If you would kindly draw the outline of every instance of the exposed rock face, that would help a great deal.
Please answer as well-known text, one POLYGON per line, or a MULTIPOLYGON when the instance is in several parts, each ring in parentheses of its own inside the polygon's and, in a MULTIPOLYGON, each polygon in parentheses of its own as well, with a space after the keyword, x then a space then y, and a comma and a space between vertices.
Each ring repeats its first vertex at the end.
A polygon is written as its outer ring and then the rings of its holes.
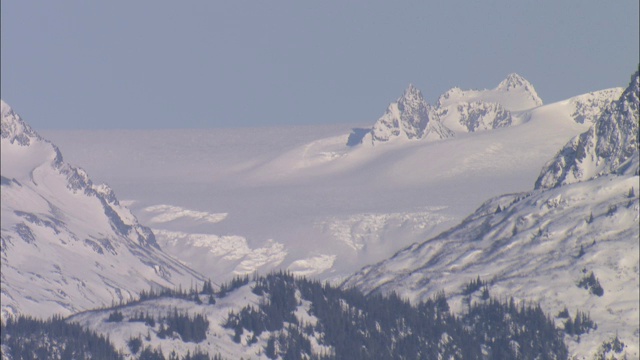
POLYGON ((514 120, 511 112, 531 109, 542 105, 542 101, 531 84, 519 74, 511 74, 495 88, 490 90, 462 90, 458 88, 453 88, 441 95, 434 107, 427 103, 418 89, 411 84, 402 96, 395 102, 390 104, 386 111, 373 126, 369 134, 356 139, 355 135, 350 138, 350 146, 363 142, 372 144, 383 143, 396 139, 418 140, 422 139, 431 140, 439 140, 452 137, 457 132, 471 132, 494 129, 514 125, 514 120))
POLYGON ((132 213, 119 203, 112 189, 105 185, 95 185, 84 170, 65 163, 57 147, 40 136, 3 101, 1 105, 2 187, 2 213, 1 246, 2 274, 2 318, 23 314, 48 317, 56 313, 67 314, 128 299, 151 286, 173 287, 202 277, 161 251, 151 230, 141 225, 132 213))
POLYGON ((536 188, 551 188, 566 184, 587 180, 607 173, 632 172, 638 173, 638 147, 639 99, 638 72, 633 76, 630 84, 617 101, 613 102, 601 115, 592 127, 586 132, 574 138, 558 153, 556 157, 547 163, 535 183, 536 188))
POLYGON ((411 140, 418 139, 441 139, 453 136, 453 133, 439 122, 437 115, 432 108, 424 99, 420 91, 411 84, 402 96, 395 102, 389 105, 385 113, 374 125, 371 131, 371 139, 372 143, 386 142, 396 138, 402 138, 411 140))
MULTIPOLYGON (((516 91, 524 94, 524 98, 529 102, 528 106, 533 107, 544 105, 541 99, 538 95, 533 86, 530 82, 523 77, 515 73, 507 75, 507 78, 500 83, 495 90, 507 92, 512 91, 516 91)), ((523 110, 521 109, 511 109, 514 110, 523 110)))
POLYGON ((568 100, 574 108, 574 110, 571 115, 577 123, 584 124, 593 124, 601 115, 613 102, 619 99, 625 88, 612 88, 599 91, 592 92, 572 98, 568 100))
POLYGON ((487 130, 510 126, 512 123, 512 114, 498 103, 472 102, 458 105, 457 109, 460 115, 460 124, 464 126, 469 132, 474 132, 480 130, 487 130))
POLYGON ((514 118, 512 112, 528 110, 539 106, 543 104, 531 83, 518 74, 511 74, 495 88, 488 90, 463 90, 456 87, 449 90, 440 96, 435 106, 435 110, 444 125, 457 132, 472 132, 488 130, 514 125, 514 118))

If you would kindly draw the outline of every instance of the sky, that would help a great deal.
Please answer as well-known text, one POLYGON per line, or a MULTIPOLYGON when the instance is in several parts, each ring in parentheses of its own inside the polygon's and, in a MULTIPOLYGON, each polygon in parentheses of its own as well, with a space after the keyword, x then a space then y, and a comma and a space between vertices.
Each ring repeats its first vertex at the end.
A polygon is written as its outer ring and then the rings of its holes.
POLYGON ((137 129, 250 127, 345 123, 372 124, 411 82, 420 89, 428 102, 434 104, 440 94, 455 86, 465 89, 493 88, 512 71, 528 78, 546 104, 595 90, 626 85, 640 63, 638 0, 494 1, 206 1, 122 0, 100 1, 2 1, 1 12, 1 97, 36 129, 137 129))

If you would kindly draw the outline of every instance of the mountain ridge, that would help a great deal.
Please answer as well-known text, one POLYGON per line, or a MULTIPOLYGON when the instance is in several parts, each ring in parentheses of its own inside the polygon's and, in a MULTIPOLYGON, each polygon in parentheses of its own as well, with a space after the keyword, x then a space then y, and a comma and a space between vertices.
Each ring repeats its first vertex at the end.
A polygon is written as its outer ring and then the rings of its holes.
POLYGON ((619 99, 605 109, 601 116, 588 131, 577 136, 561 149, 558 154, 545 165, 535 183, 535 189, 556 187, 562 185, 590 179, 603 174, 616 172, 627 160, 632 162, 626 168, 638 175, 639 170, 637 151, 638 134, 639 130, 638 100, 640 89, 639 84, 640 72, 636 72, 633 76, 629 85, 622 94, 619 99))
POLYGON ((112 189, 105 184, 95 185, 84 170, 67 164, 57 146, 43 138, 16 114, 6 103, 2 100, 2 231, 2 318, 12 317, 19 313, 46 316, 56 313, 70 313, 133 297, 142 288, 148 286, 173 287, 202 276, 163 253, 150 229, 141 225, 130 211, 121 205, 112 189))
MULTIPOLYGON (((530 82, 520 75, 513 73, 507 76, 497 87, 491 90, 462 90, 456 87, 449 90, 442 94, 433 106, 427 103, 420 92, 414 85, 410 84, 401 97, 389 105, 385 112, 372 127, 369 133, 358 139, 360 143, 375 144, 388 142, 393 139, 419 140, 424 139, 429 141, 446 139, 454 136, 458 132, 472 132, 480 130, 487 130, 509 126, 521 122, 512 116, 512 111, 521 111, 537 107, 543 104, 530 82)), ((354 138, 350 138, 349 143, 354 145, 354 138)))
POLYGON ((444 139, 453 136, 453 133, 441 124, 437 116, 430 105, 426 102, 419 90, 410 84, 401 97, 395 102, 390 104, 385 113, 373 126, 370 132, 370 139, 364 140, 373 144, 385 142, 389 141, 395 138, 402 138, 410 140, 423 139, 444 139))
MULTIPOLYGON (((486 280, 488 293, 539 302, 549 313, 559 313, 564 306, 571 306, 573 312, 585 307, 598 324, 598 329, 580 337, 567 339, 572 353, 581 356, 591 356, 614 334, 619 334, 629 346, 627 355, 638 356, 638 285, 640 277, 638 270, 638 226, 640 205, 638 195, 638 72, 620 98, 604 111, 589 129, 569 142, 542 170, 540 179, 545 179, 551 165, 560 167, 562 175, 576 163, 570 161, 562 162, 566 158, 574 159, 578 148, 589 154, 597 154, 602 161, 599 172, 592 171, 569 181, 558 181, 556 177, 531 191, 500 196, 490 199, 457 225, 426 241, 408 247, 386 260, 364 268, 343 283, 343 287, 356 287, 368 293, 383 293, 396 292, 417 302, 440 291, 446 291, 459 311, 463 311, 468 298, 463 291, 465 283, 479 276, 486 280), (591 287, 601 283, 598 291, 591 287), (591 146, 575 146, 587 143, 591 146)), ((561 320, 557 320, 560 327, 568 326, 561 320)))

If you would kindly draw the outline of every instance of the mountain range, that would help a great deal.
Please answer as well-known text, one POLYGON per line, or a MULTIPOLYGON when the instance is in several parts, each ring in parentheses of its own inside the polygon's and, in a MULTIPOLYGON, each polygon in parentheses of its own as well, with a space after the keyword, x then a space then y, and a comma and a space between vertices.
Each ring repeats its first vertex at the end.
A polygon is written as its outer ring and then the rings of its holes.
MULTIPOLYGON (((87 132, 47 133, 75 162, 85 164, 93 175, 108 183, 128 200, 119 202, 110 186, 94 184, 85 171, 62 160, 61 150, 35 132, 2 101, 2 316, 68 314, 121 302, 126 316, 157 307, 204 310, 209 325, 207 350, 231 356, 263 356, 276 332, 261 334, 249 351, 251 336, 236 343, 232 329, 221 326, 232 303, 205 310, 179 298, 138 304, 134 301, 148 289, 187 289, 209 277, 219 284, 235 276, 284 268, 294 275, 310 276, 371 294, 397 294, 415 304, 445 295, 452 312, 460 315, 488 302, 488 297, 538 303, 562 331, 570 354, 585 356, 601 351, 620 335, 628 355, 637 356, 638 324, 638 72, 627 88, 601 90, 544 106, 530 82, 512 73, 493 90, 449 90, 431 107, 412 84, 372 127, 346 133, 343 128, 320 130, 329 136, 318 140, 318 129, 247 129, 206 132, 87 132), (588 313, 598 326, 577 334, 564 315, 565 310, 573 314, 588 313)), ((182 352, 196 349, 179 341, 160 341, 158 326, 116 325, 100 320, 118 307, 69 318, 101 334, 113 334, 119 350, 126 354, 130 337, 153 331, 153 340, 142 343, 182 352)), ((255 278, 232 288, 233 311, 262 300, 250 294, 263 279, 255 278)), ((317 315, 309 298, 300 297, 300 288, 293 294, 302 310, 291 310, 307 322, 317 315)), ((330 333, 319 333, 307 338, 320 353, 337 349, 321 339, 330 333)), ((493 347, 485 342, 483 349, 490 355, 493 347)))
POLYGON ((494 296, 511 296, 537 302, 550 314, 558 314, 567 306, 571 312, 587 310, 599 325, 598 331, 570 340, 572 353, 586 356, 602 342, 616 334, 627 339, 631 339, 629 353, 637 355, 639 315, 638 311, 640 278, 638 268, 639 239, 638 164, 638 72, 619 99, 608 105, 590 129, 569 141, 543 168, 532 191, 499 196, 486 202, 458 225, 429 240, 402 250, 389 259, 364 269, 345 281, 344 286, 358 288, 366 292, 395 292, 416 302, 443 291, 455 301, 460 311, 473 299, 464 290, 467 283, 478 277, 490 284, 487 288, 494 296), (592 276, 602 284, 602 292, 594 290, 594 282, 587 286, 584 279, 592 276))

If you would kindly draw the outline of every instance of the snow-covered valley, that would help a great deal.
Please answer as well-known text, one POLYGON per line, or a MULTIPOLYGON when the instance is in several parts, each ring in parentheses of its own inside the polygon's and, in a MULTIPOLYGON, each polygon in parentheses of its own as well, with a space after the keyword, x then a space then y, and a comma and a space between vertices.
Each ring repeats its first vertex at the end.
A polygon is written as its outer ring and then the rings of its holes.
MULTIPOLYGON (((514 125, 481 132, 456 132, 454 136, 441 140, 398 138, 374 145, 367 142, 368 133, 356 146, 347 146, 352 129, 362 129, 363 125, 197 130, 116 131, 76 131, 43 133, 61 148, 71 163, 80 164, 99 181, 108 183, 141 221, 153 229, 162 248, 209 277, 227 281, 232 275, 281 268, 323 279, 338 280, 366 265, 383 259, 406 246, 433 236, 458 222, 491 196, 530 189, 541 166, 572 137, 586 130, 594 117, 577 122, 576 104, 592 104, 595 97, 610 102, 615 95, 609 92, 586 95, 562 102, 514 112, 514 125)), ((523 94, 500 90, 484 90, 491 100, 501 99, 510 107, 523 94)), ((474 102, 483 91, 474 91, 474 102)), ((471 100, 460 95, 460 102, 471 100)), ((502 83, 497 89, 508 87, 502 83)))
MULTIPOLYGON (((417 304, 445 293, 454 313, 464 313, 480 296, 464 288, 479 275, 492 297, 539 303, 545 313, 554 316, 567 307, 571 313, 588 311, 599 327, 587 334, 564 337, 572 355, 590 356, 617 333, 626 344, 626 353, 637 358, 639 278, 638 73, 629 88, 604 89, 544 106, 529 81, 513 73, 492 90, 449 90, 431 106, 413 85, 374 123, 324 126, 190 130, 39 131, 51 144, 23 124, 16 128, 16 115, 3 103, 2 152, 2 242, 3 319, 20 312, 44 316, 60 311, 67 314, 133 298, 148 287, 187 287, 208 278, 218 284, 240 275, 280 270, 372 293, 397 293, 417 304), (39 282, 34 291, 20 286, 27 281, 39 282), (105 284, 110 291, 101 294, 97 289, 105 284), (24 306, 21 299, 29 299, 35 306, 24 306), (108 263, 116 270, 101 271, 108 263), (599 291, 589 281, 603 284, 599 291)), ((220 325, 231 307, 235 311, 257 299, 246 286, 233 293, 228 305, 192 307, 214 322, 207 334, 208 350, 230 356, 262 356, 269 336, 239 349, 220 325)), ((72 319, 100 333, 116 332, 116 347, 126 350, 126 340, 148 328, 100 323, 109 310, 81 314, 72 319)), ((175 300, 153 300, 139 308, 166 310, 191 304, 175 300)), ((300 315, 307 321, 315 316, 300 298, 300 315)), ((196 348, 175 343, 167 348, 183 353, 196 348)), ((313 338, 315 355, 327 351, 313 338)), ((553 319, 560 329, 567 327, 562 317, 553 319)), ((139 309, 134 307, 125 308, 129 316, 139 309)))

